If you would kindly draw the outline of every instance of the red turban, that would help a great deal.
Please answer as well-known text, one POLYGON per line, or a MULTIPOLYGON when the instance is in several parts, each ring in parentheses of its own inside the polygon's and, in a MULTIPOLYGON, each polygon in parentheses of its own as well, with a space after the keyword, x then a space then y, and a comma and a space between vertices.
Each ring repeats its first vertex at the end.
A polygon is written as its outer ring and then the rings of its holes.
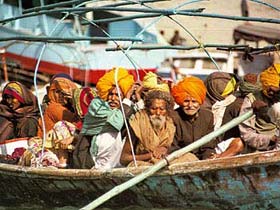
POLYGON ((3 91, 3 94, 12 96, 17 99, 20 103, 25 103, 22 89, 20 85, 18 84, 20 83, 15 82, 12 82, 8 83, 5 87, 3 91))
POLYGON ((88 110, 88 106, 89 106, 91 102, 97 95, 94 89, 89 87, 85 87, 81 88, 78 88, 74 90, 73 95, 73 105, 77 113, 80 118, 84 118, 84 117, 88 110))
POLYGON ((206 88, 203 81, 200 79, 196 77, 190 76, 191 77, 186 77, 172 88, 172 94, 177 104, 182 105, 183 105, 183 103, 187 97, 188 96, 190 96, 194 98, 201 104, 204 102, 206 95, 206 88))

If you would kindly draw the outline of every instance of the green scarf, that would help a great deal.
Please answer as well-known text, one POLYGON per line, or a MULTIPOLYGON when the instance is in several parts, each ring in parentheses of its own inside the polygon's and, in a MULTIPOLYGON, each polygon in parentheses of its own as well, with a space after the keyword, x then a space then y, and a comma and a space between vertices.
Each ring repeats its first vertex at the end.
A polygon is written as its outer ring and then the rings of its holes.
POLYGON ((98 151, 98 147, 96 144, 96 138, 99 134, 107 132, 116 132, 120 131, 123 126, 124 122, 124 119, 121 110, 117 109, 111 109, 111 108, 108 103, 104 101, 98 97, 97 97, 92 100, 92 101, 89 106, 88 112, 85 116, 82 129, 81 132, 83 135, 88 135, 93 136, 91 144, 92 144, 91 149, 92 152, 93 150, 93 155, 96 155, 98 151))

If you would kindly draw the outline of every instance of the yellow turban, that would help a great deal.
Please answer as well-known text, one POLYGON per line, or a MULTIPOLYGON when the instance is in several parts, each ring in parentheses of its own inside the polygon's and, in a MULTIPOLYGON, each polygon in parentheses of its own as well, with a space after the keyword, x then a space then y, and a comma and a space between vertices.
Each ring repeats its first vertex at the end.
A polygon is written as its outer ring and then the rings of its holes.
POLYGON ((129 72, 124 68, 121 67, 117 69, 115 68, 114 68, 108 72, 103 75, 99 80, 96 85, 96 88, 98 92, 99 97, 103 99, 103 100, 107 100, 110 89, 112 89, 113 86, 116 86, 115 79, 115 73, 117 70, 117 79, 118 85, 123 94, 126 95, 127 93, 131 88, 134 82, 134 78, 133 75, 129 74, 129 72))
POLYGON ((15 82, 11 82, 9 83, 5 86, 5 87, 3 91, 3 94, 12 96, 18 100, 19 102, 23 103, 27 102, 24 100, 24 96, 23 91, 20 85, 18 84, 20 83, 15 82))
POLYGON ((150 90, 159 90, 167 92, 171 92, 170 91, 168 84, 164 83, 165 82, 160 83, 158 80, 158 76, 154 73, 153 72, 149 72, 144 76, 143 81, 142 83, 144 88, 146 88, 150 90))
POLYGON ((260 76, 260 82, 261 82, 264 94, 268 95, 267 94, 267 91, 270 86, 279 88, 280 78, 280 64, 274 64, 268 68, 261 73, 260 76))
POLYGON ((206 88, 203 81, 200 79, 196 77, 192 76, 188 77, 186 77, 172 88, 172 94, 177 104, 182 105, 183 105, 183 103, 187 97, 188 96, 190 96, 194 98, 201 104, 204 102, 206 95, 206 88))
POLYGON ((236 81, 234 77, 233 76, 227 84, 222 94, 220 95, 224 97, 225 97, 233 92, 234 92, 236 84, 236 81))

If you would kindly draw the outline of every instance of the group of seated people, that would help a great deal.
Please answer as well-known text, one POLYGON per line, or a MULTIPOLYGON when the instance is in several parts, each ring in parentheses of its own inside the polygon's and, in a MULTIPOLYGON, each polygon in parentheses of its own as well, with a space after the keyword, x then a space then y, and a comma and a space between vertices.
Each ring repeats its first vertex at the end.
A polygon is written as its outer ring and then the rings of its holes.
POLYGON ((279 135, 279 122, 280 64, 273 64, 258 75, 248 74, 239 79, 235 75, 223 72, 216 72, 209 75, 205 81, 193 76, 186 77, 175 84, 167 83, 154 73, 149 72, 144 76, 143 81, 135 81, 134 76, 123 68, 115 68, 105 74, 99 80, 95 88, 78 86, 69 75, 62 73, 57 74, 52 77, 47 88, 47 93, 39 107, 36 96, 20 82, 8 82, 3 90, 0 106, 0 145, 10 139, 26 138, 27 146, 20 150, 15 151, 18 159, 17 164, 35 167, 53 166, 59 168, 79 168, 88 169, 92 168, 106 170, 118 167, 152 165, 164 158, 169 154, 194 142, 204 136, 218 129, 226 123, 246 112, 253 110, 255 114, 247 120, 204 145, 174 160, 169 164, 226 157, 251 152, 278 149, 279 135), (40 109, 43 114, 41 118, 40 109))

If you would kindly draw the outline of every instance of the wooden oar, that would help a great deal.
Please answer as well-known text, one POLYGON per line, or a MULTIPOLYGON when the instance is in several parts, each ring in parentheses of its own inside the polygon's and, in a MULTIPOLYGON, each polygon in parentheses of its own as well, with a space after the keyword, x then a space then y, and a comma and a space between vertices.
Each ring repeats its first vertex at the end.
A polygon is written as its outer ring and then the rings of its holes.
POLYGON ((186 153, 198 148, 205 144, 209 142, 213 139, 239 124, 253 115, 253 114, 252 110, 234 119, 221 127, 215 131, 203 137, 191 144, 181 149, 174 152, 166 157, 167 160, 163 159, 142 173, 131 179, 115 187, 111 190, 101 196, 87 205, 80 209, 85 210, 90 210, 95 208, 99 206, 111 198, 119 194, 125 190, 137 184, 148 177, 152 175, 156 172, 164 167, 171 161, 185 154, 186 153))

